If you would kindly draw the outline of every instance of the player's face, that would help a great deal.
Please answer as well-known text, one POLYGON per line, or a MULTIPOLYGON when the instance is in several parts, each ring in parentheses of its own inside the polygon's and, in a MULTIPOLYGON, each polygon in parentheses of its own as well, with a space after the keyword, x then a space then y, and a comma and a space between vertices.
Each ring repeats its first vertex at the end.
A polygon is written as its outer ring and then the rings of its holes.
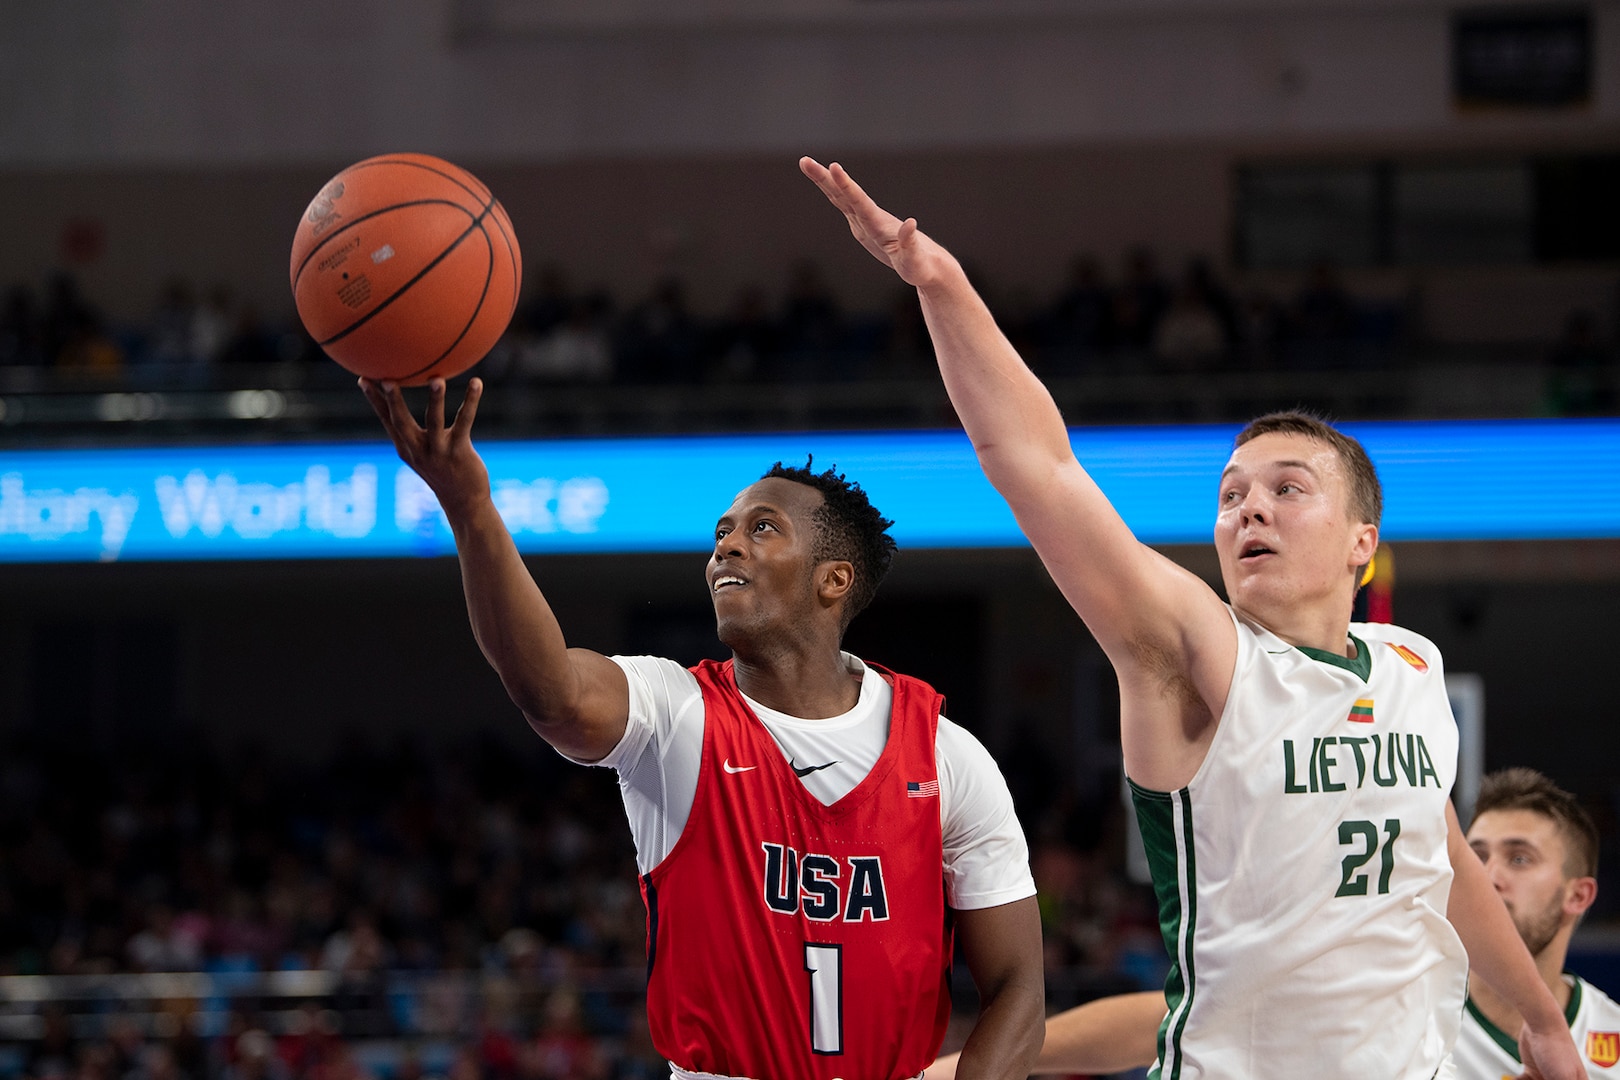
POLYGON ((1316 603, 1342 604, 1348 612, 1356 570, 1368 561, 1376 547, 1377 527, 1355 521, 1350 509, 1349 478, 1340 457, 1331 446, 1300 434, 1271 433, 1255 437, 1235 450, 1221 479, 1214 535, 1223 578, 1232 605, 1269 623, 1268 614, 1316 603))
POLYGON ((1573 922, 1580 910, 1565 911, 1573 895, 1573 880, 1565 875, 1565 843, 1553 820, 1529 810, 1503 809, 1480 814, 1468 831, 1468 842, 1485 866, 1492 883, 1504 901, 1521 937, 1532 954, 1538 954, 1551 942, 1565 922, 1566 915, 1573 922))
POLYGON ((819 490, 779 477, 762 479, 740 493, 716 525, 714 549, 707 566, 707 577, 721 641, 734 648, 746 642, 760 642, 765 634, 792 633, 815 602, 813 548, 816 526, 813 514, 825 502, 819 490))

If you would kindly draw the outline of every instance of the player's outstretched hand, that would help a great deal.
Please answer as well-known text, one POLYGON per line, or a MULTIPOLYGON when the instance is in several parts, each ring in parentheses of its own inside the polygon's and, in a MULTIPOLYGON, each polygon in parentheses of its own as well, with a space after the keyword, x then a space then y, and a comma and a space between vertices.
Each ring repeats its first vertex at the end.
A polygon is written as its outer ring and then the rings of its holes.
POLYGON ((1525 1069, 1521 1076, 1526 1080, 1583 1080, 1588 1075, 1566 1027, 1549 1032, 1533 1032, 1527 1024, 1519 1036, 1520 1057, 1525 1069))
POLYGON ((451 426, 445 426, 446 385, 443 379, 433 379, 429 384, 429 397, 424 424, 419 424, 405 402, 398 383, 378 382, 361 377, 358 383, 389 435, 401 459, 411 466, 433 491, 445 512, 455 521, 457 512, 490 496, 488 471, 471 443, 471 429, 483 388, 482 379, 472 378, 451 426))
POLYGON ((879 261, 891 267, 907 284, 926 289, 957 269, 955 260, 946 250, 919 231, 915 218, 900 219, 878 206, 837 162, 824 166, 807 156, 800 159, 800 169, 846 217, 853 235, 879 261))

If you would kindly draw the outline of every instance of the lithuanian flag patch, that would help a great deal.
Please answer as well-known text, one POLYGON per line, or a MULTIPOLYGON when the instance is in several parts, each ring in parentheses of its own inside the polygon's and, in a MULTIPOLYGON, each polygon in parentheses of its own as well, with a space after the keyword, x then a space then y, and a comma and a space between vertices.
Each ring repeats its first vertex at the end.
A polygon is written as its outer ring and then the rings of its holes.
POLYGON ((1399 656, 1420 673, 1426 673, 1429 669, 1427 662, 1417 653, 1403 645, 1392 643, 1387 643, 1399 656))
POLYGON ((1363 698, 1356 701, 1347 718, 1349 722, 1364 723, 1374 723, 1374 700, 1369 698, 1363 698))

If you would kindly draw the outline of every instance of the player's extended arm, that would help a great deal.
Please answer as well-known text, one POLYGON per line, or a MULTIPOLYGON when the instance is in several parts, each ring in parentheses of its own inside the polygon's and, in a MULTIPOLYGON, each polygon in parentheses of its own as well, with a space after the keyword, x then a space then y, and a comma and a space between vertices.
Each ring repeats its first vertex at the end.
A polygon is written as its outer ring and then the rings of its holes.
POLYGON ((963 1080, 1024 1080, 1041 1047, 1044 1006, 1044 976, 1040 916, 1034 896, 985 909, 954 911, 956 932, 980 998, 982 1011, 961 1052, 958 1071, 963 1080))
MULTIPOLYGON (((1184 698, 1188 678, 1213 717, 1223 708, 1236 656, 1236 633, 1221 601, 1202 580, 1140 542, 1075 457, 1063 418, 1050 394, 1008 341, 954 257, 908 219, 902 221, 877 205, 836 162, 827 167, 803 157, 799 167, 845 216, 853 235, 875 257, 917 290, 947 391, 973 445, 985 475, 1005 499, 1054 580, 1112 661, 1128 698, 1144 685, 1149 695, 1184 698)), ((1174 703, 1165 708, 1125 709, 1126 762, 1134 779, 1153 787, 1174 787, 1190 778, 1202 756, 1178 755, 1177 741, 1198 742, 1207 732, 1187 729, 1186 718, 1174 703), (1135 732, 1145 722, 1152 730, 1135 732)))
POLYGON ((445 382, 437 379, 430 384, 425 426, 415 421, 398 386, 361 379, 360 384, 400 455, 434 491, 454 533, 472 629, 480 648, 535 731, 562 752, 582 760, 597 760, 609 752, 622 736, 628 716, 628 686, 621 668, 598 653, 568 648, 558 621, 523 561, 492 500, 487 469, 471 442, 471 428, 482 392, 482 381, 472 378, 453 424, 445 426, 445 382))
POLYGON ((1466 841, 1452 806, 1447 802, 1448 852, 1454 873, 1447 914, 1468 952, 1470 967, 1518 1011, 1527 1023, 1518 1040, 1526 1077, 1536 1080, 1580 1080, 1586 1075, 1564 1017, 1478 858, 1466 841))
MULTIPOLYGON (((1031 1070, 1031 1074, 1110 1074, 1151 1065, 1157 1054, 1157 1032, 1167 1010, 1163 993, 1152 991, 1100 998, 1048 1018, 1045 1027, 1045 1039, 1040 1054, 1031 1070)), ((953 1054, 941 1058, 926 1070, 924 1080, 955 1080, 959 1055, 953 1054)))

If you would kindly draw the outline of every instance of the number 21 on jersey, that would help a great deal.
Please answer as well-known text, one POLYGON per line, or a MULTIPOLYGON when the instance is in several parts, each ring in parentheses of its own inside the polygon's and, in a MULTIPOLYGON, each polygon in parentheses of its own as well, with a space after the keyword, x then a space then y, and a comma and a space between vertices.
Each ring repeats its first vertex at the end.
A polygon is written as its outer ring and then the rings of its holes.
POLYGON ((1364 820, 1348 820, 1340 823, 1338 830, 1339 844, 1353 849, 1342 860, 1341 882, 1334 896, 1339 897, 1369 895, 1370 871, 1361 869, 1377 854, 1380 859, 1376 891, 1379 895, 1388 893, 1394 865, 1394 845, 1401 832, 1400 820, 1391 818, 1384 821, 1382 842, 1374 822, 1364 820))

